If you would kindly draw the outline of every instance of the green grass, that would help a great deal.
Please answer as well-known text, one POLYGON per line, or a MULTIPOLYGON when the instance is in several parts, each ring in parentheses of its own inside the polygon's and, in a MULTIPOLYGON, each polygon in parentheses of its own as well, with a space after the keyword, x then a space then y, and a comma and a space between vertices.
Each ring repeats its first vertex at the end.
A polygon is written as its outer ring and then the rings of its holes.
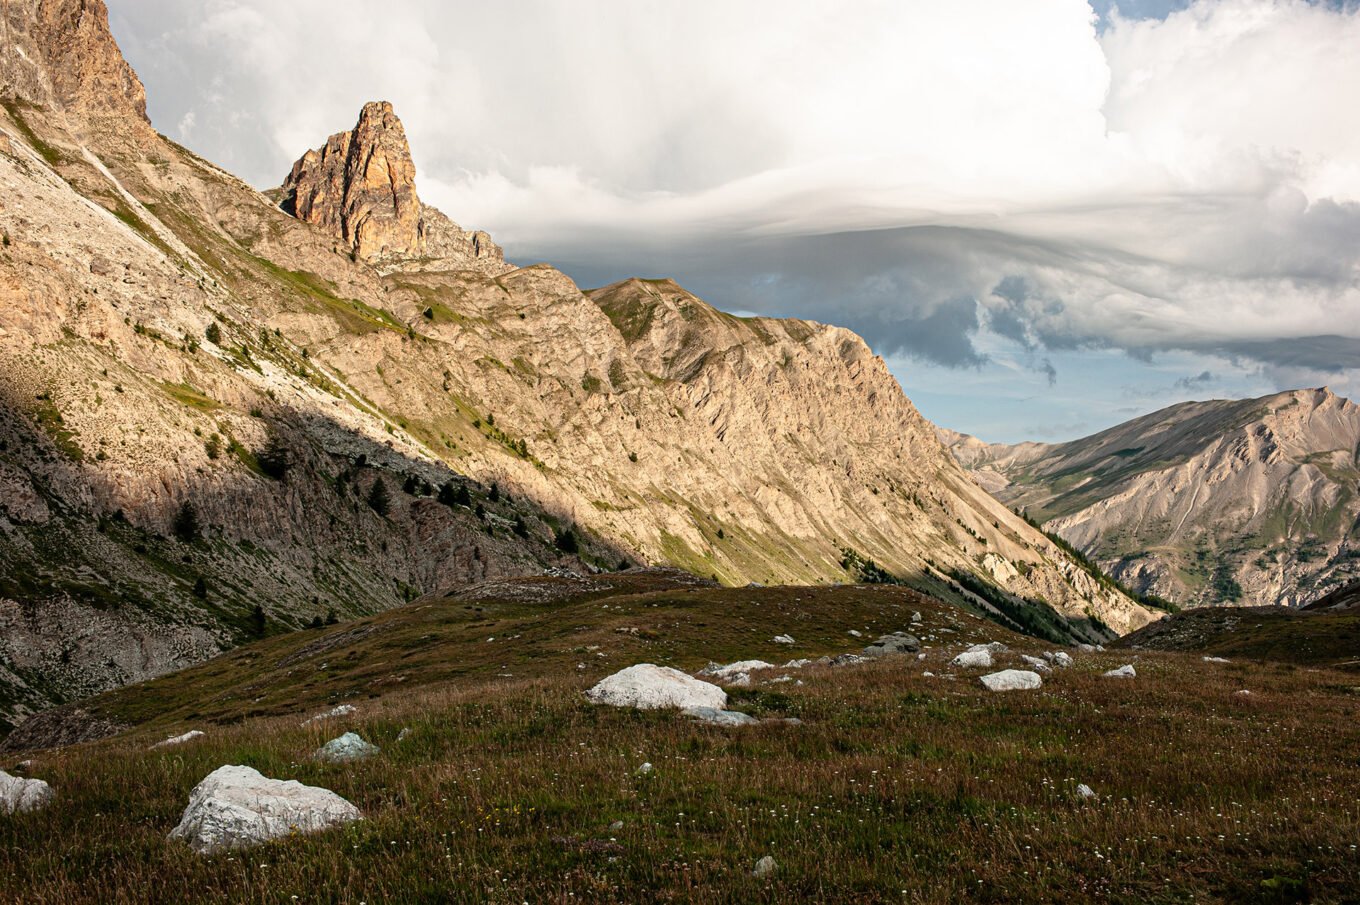
POLYGON ((203 412, 210 412, 221 408, 221 403, 186 384, 180 383, 161 382, 160 386, 163 391, 178 402, 190 408, 203 412))
POLYGON ((36 397, 30 408, 30 412, 35 424, 49 439, 60 452, 73 461, 80 462, 85 458, 84 449, 75 441, 78 433, 67 426, 61 412, 48 393, 43 393, 36 397))
POLYGON ((14 98, 5 98, 0 102, 30 147, 50 166, 54 168, 67 161, 67 156, 58 149, 44 141, 36 134, 22 113, 24 107, 34 108, 14 98))
POLYGON ((342 299, 336 293, 333 285, 312 273, 288 270, 263 257, 251 256, 254 262, 300 298, 308 301, 336 317, 337 321, 349 331, 358 334, 369 333, 384 329, 406 335, 409 327, 390 312, 354 299, 342 299))
POLYGON ((1084 655, 1034 693, 988 694, 968 673, 945 679, 947 658, 968 640, 991 637, 1034 652, 1036 644, 895 587, 742 591, 646 587, 650 577, 615 592, 538 600, 433 598, 373 620, 265 640, 195 670, 198 685, 174 676, 117 694, 143 698, 145 724, 119 738, 36 755, 32 773, 53 783, 60 806, 0 820, 0 898, 28 902, 348 902, 995 902, 1106 901, 1115 903, 1349 901, 1360 880, 1353 844, 1360 829, 1355 694, 1339 674, 1246 664, 1204 664, 1197 655, 1139 654, 1134 682, 1099 677, 1129 654, 1084 655), (735 731, 697 725, 672 712, 641 712, 588 705, 579 692, 622 665, 667 654, 681 666, 748 656, 779 657, 852 649, 846 628, 906 627, 905 614, 921 609, 928 654, 844 668, 810 667, 792 674, 802 680, 733 691, 732 704, 756 715, 802 719, 735 731), (363 809, 360 824, 207 859, 167 839, 197 781, 223 763, 249 763, 268 775, 330 787, 363 809), (347 728, 384 749, 374 760, 344 767, 318 764, 309 753, 347 728), (361 711, 345 724, 300 726, 300 718, 338 700, 355 701, 361 711), (208 737, 180 748, 147 751, 152 742, 189 728, 204 728, 208 737), (776 625, 800 639, 793 651, 774 650, 766 638, 776 625), (755 861, 768 853, 780 866, 768 879, 751 876, 755 861), (1074 792, 1079 781, 1102 797, 1084 804, 1074 792), (153 691, 176 687, 171 709, 153 691), (615 631, 638 626, 656 640, 615 631), (358 636, 387 619, 399 625, 358 636))

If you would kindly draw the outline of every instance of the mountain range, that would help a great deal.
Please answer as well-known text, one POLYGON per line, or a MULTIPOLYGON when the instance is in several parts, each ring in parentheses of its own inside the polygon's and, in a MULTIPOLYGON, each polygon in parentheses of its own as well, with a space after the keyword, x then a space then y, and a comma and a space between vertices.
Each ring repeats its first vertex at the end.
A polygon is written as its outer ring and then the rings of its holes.
POLYGON ((434 590, 524 573, 601 571, 666 564, 729 584, 900 581, 1054 639, 1100 641, 1142 626, 1156 617, 987 493, 955 462, 882 362, 853 332, 809 321, 732 317, 666 279, 632 279, 588 291, 548 264, 512 264, 487 233, 462 227, 420 200, 406 134, 390 103, 365 104, 356 123, 303 154, 274 191, 261 192, 156 132, 147 119, 144 88, 118 50, 100 0, 15 0, 4 5, 0 51, 0 559, 0 714, 7 723, 43 707, 194 664, 248 639, 387 609, 434 590))
POLYGON ((1217 604, 1302 606, 1360 577, 1360 407, 1324 388, 1285 392, 1255 399, 1181 403, 1087 437, 1063 444, 988 444, 973 437, 941 430, 941 437, 982 486, 1094 559, 1127 587, 1183 605, 1217 604))

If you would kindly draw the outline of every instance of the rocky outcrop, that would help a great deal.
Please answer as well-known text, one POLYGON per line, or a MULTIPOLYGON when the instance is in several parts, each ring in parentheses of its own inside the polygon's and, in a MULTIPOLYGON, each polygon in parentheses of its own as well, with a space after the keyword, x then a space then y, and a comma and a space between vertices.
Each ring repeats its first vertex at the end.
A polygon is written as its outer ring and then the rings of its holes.
POLYGON ((241 766, 223 766, 212 772, 194 788, 180 823, 170 832, 170 838, 183 840, 198 853, 204 854, 249 847, 300 833, 312 833, 362 819, 359 810, 345 799, 326 789, 267 778, 252 768, 241 766))
POLYGON ((309 151, 296 162, 281 188, 283 209, 341 239, 359 261, 392 268, 408 265, 476 266, 505 270, 503 252, 485 232, 464 231, 436 209, 423 205, 416 194, 415 169, 403 125, 388 101, 366 103, 353 130, 332 135, 322 147, 309 151))
POLYGON ((3 76, 1 93, 35 106, 63 108, 68 113, 86 117, 129 116, 143 126, 147 125, 145 89, 132 68, 126 63, 108 27, 108 12, 103 0, 9 0, 0 7, 0 72, 3 76))

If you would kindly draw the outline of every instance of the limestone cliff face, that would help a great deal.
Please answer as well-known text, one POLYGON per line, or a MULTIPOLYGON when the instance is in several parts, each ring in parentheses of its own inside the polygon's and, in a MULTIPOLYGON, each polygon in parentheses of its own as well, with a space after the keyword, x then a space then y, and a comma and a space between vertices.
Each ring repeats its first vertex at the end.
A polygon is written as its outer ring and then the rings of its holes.
MULTIPOLYGON (((45 110, 14 103, 0 111, 0 611, 0 721, 59 699, 166 672, 251 636, 392 606, 424 591, 557 566, 579 570, 665 562, 731 583, 852 581, 866 574, 847 550, 930 592, 1013 621, 1041 614, 1062 637, 1101 638, 1142 625, 1152 614, 1101 584, 965 476, 878 358, 849 331, 808 322, 732 318, 670 282, 632 280, 587 293, 550 266, 512 267, 485 236, 462 230, 417 199, 405 140, 389 107, 369 106, 357 127, 305 158, 289 179, 299 217, 215 166, 154 135, 117 84, 109 107, 54 92, 45 110)), ((9 5, 27 11, 24 35, 36 31, 38 6, 9 5)), ((44 69, 35 84, 66 84, 44 69)))
POLYGON ((138 77, 123 58, 108 28, 108 12, 103 0, 7 0, 0 8, 0 69, 5 75, 4 94, 33 105, 59 107, 82 116, 127 116, 141 125, 147 124, 145 91, 138 77))
POLYGON ((1025 508, 1070 542, 1101 561, 1128 585, 1184 604, 1302 605, 1360 576, 1360 407, 1324 388, 1291 391, 1257 399, 1183 403, 1066 444, 989 445, 961 435, 947 437, 954 451, 982 482, 1006 500, 1025 508))
POLYGON ((353 130, 332 135, 321 148, 309 151, 296 162, 281 188, 284 209, 340 238, 362 262, 381 265, 402 265, 435 258, 446 266, 451 262, 470 263, 503 270, 503 253, 484 232, 465 232, 438 211, 423 205, 416 193, 414 165, 402 124, 389 102, 366 103, 353 130))

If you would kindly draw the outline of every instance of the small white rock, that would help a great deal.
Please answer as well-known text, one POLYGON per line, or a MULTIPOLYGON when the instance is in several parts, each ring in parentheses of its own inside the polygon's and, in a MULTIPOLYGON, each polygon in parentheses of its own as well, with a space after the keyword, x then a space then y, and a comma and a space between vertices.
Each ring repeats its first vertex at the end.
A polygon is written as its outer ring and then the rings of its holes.
POLYGON ((301 725, 305 726, 320 721, 352 715, 358 711, 356 706, 348 704, 340 704, 329 711, 318 714, 304 721, 301 725))
POLYGON ((636 771, 636 775, 647 775, 653 772, 654 768, 650 762, 645 762, 639 766, 636 771))
POLYGON ((1103 674, 1103 677, 1124 679, 1127 678, 1131 679, 1136 677, 1136 672, 1132 664, 1127 664, 1116 669, 1109 670, 1103 674))
POLYGON ((786 645, 792 645, 796 643, 792 637, 786 634, 780 634, 782 635, 777 635, 772 639, 774 643, 786 645))
POLYGON ((1058 666, 1062 668, 1068 668, 1072 666, 1074 662, 1073 658, 1068 654, 1064 652, 1057 652, 1052 654, 1052 661, 1058 666))
POLYGON ((1077 795, 1084 800, 1090 800, 1098 797, 1091 787, 1083 783, 1078 785, 1076 791, 1077 795))
POLYGON ((852 629, 848 631, 849 635, 853 637, 858 638, 862 637, 862 633, 856 630, 852 629))
POLYGON ((191 730, 180 735, 168 738, 151 746, 152 750, 164 747, 175 746, 185 743, 204 736, 205 732, 198 730, 191 730))
POLYGON ((1214 656, 1205 656, 1201 658, 1204 662, 1224 664, 1232 662, 1225 658, 1214 656))
POLYGON ((758 860, 753 871, 753 876, 760 878, 766 877, 774 873, 778 866, 775 860, 772 856, 767 855, 758 860))
POLYGON ((951 660, 951 665, 962 668, 989 668, 993 666, 994 662, 991 651, 985 648, 972 648, 959 654, 951 660))
POLYGON ((1028 655, 1021 655, 1022 661, 1036 671, 1043 672, 1051 671, 1051 667, 1047 661, 1041 658, 1028 655))

